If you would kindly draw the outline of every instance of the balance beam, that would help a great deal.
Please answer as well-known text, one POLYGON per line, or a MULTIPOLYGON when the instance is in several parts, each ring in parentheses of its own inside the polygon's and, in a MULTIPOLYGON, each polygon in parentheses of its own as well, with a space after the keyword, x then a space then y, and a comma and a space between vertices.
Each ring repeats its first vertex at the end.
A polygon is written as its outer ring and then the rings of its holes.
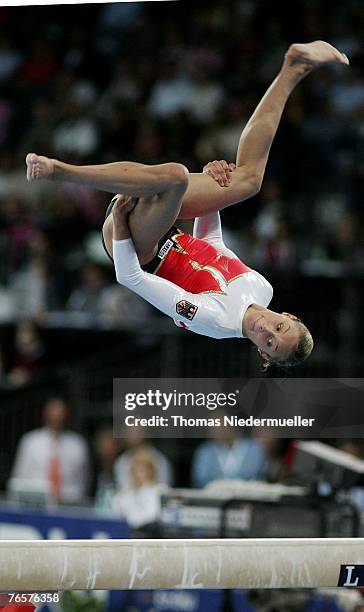
MULTIPOLYGON (((52 540, 0 541, 0 591, 43 591, 77 589, 169 589, 298 588, 333 587, 338 586, 341 566, 364 564, 364 538, 288 539, 183 539, 72 540, 52 540)), ((352 569, 348 581, 354 583, 352 569)))

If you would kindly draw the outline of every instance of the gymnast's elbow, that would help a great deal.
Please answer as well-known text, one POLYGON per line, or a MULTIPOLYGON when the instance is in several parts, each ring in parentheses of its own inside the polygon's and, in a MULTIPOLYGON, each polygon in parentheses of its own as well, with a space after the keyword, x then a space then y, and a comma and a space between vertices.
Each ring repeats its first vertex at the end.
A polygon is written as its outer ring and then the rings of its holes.
POLYGON ((242 201, 243 200, 248 199, 256 195, 260 192, 262 185, 264 174, 254 169, 247 168, 246 166, 242 166, 238 167, 234 173, 234 178, 235 188, 239 188, 242 201))
POLYGON ((244 182, 244 188, 247 192, 249 198, 255 196, 260 192, 262 185, 263 179, 263 175, 257 172, 253 172, 246 175, 244 182))
POLYGON ((117 283, 128 288, 133 289, 138 285, 140 278, 139 280, 139 275, 130 274, 126 274, 117 269, 116 270, 116 277, 117 283))
POLYGON ((250 176, 249 181, 250 186, 251 190, 251 194, 252 196, 257 195, 260 191, 262 186, 263 180, 263 174, 259 173, 255 173, 250 176))

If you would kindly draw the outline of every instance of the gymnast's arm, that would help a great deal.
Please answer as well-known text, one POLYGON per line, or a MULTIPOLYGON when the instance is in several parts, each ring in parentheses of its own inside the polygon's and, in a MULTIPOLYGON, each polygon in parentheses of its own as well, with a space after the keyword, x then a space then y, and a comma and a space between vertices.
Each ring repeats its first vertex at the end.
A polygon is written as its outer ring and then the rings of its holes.
POLYGON ((113 256, 117 281, 130 289, 168 316, 174 318, 178 317, 176 307, 179 302, 185 300, 191 303, 195 310, 191 317, 197 320, 205 319, 205 323, 211 317, 215 319, 214 314, 214 309, 212 303, 207 306, 208 296, 193 294, 186 291, 180 287, 163 278, 145 272, 141 269, 132 238, 120 240, 113 240, 113 256))
POLYGON ((214 212, 204 216, 196 218, 194 222, 193 235, 196 238, 204 240, 222 252, 228 257, 237 258, 237 255, 226 246, 223 240, 221 222, 220 216, 219 212, 214 212))
POLYGON ((207 215, 201 217, 197 217, 194 222, 193 231, 193 235, 195 238, 205 240, 211 244, 215 246, 223 244, 222 230, 220 216, 219 212, 214 212, 207 215))
POLYGON ((216 319, 216 306, 212 304, 207 295, 198 295, 190 293, 178 286, 160 277, 144 272, 141 268, 127 222, 127 215, 134 203, 120 196, 113 206, 113 256, 117 282, 129 288, 165 314, 173 318, 178 317, 177 304, 184 300, 190 303, 193 311, 190 316, 185 318, 199 320, 208 323, 216 319))
POLYGON ((184 300, 190 303, 193 310, 185 315, 188 320, 202 321, 206 324, 211 323, 216 320, 216 305, 211 303, 207 296, 190 293, 163 278, 143 271, 140 265, 128 225, 127 216, 134 205, 132 201, 120 196, 113 206, 113 256, 117 282, 127 287, 139 295, 162 312, 172 318, 178 317, 177 305, 184 300))

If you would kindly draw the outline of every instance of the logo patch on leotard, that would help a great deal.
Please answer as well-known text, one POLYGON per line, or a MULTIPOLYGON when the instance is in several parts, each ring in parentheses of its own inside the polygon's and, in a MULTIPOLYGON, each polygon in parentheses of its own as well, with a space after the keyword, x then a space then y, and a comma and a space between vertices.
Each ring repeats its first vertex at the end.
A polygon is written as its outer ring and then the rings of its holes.
POLYGON ((164 258, 173 246, 173 241, 169 239, 167 239, 167 240, 160 249, 157 256, 161 259, 165 259, 164 258))
POLYGON ((176 305, 176 312, 180 315, 188 319, 188 320, 192 320, 194 317, 198 309, 199 308, 186 300, 180 300, 176 305))

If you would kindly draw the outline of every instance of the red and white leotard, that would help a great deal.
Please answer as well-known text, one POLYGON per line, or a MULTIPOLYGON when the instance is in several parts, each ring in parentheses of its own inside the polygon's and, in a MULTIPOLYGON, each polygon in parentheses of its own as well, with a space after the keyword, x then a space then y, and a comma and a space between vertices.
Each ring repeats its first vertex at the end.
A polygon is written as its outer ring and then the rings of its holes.
POLYGON ((113 255, 117 281, 131 289, 161 311, 175 320, 176 324, 197 333, 219 339, 231 337, 243 337, 242 322, 247 309, 252 303, 267 307, 272 299, 273 289, 264 277, 244 264, 223 242, 219 213, 213 213, 195 220, 193 236, 177 230, 175 234, 163 244, 158 253, 161 262, 153 274, 143 271, 140 266, 132 239, 113 241, 113 255))

